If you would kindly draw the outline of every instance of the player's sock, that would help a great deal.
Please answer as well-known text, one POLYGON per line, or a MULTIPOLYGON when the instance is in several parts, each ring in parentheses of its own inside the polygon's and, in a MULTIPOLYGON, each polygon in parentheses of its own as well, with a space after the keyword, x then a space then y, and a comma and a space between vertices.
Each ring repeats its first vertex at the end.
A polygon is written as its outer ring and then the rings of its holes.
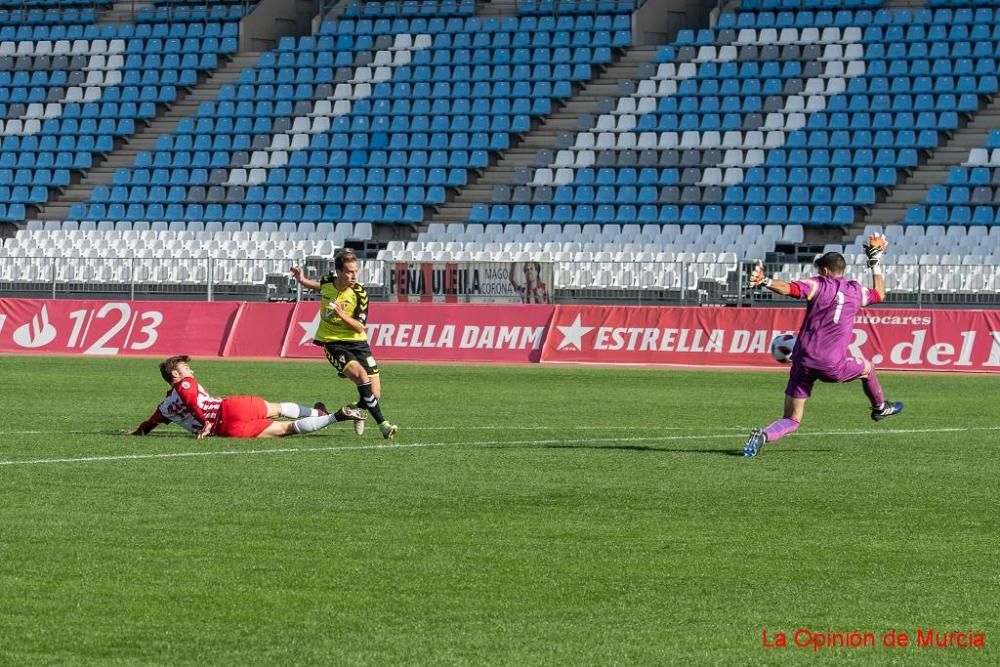
POLYGON ((370 413, 377 424, 380 424, 386 420, 382 414, 378 399, 374 395, 371 388, 371 382, 357 386, 359 395, 361 399, 358 407, 365 409, 370 413))
POLYGON ((338 421, 333 413, 329 415, 304 417, 293 422, 293 427, 296 433, 306 433, 316 431, 324 428, 338 421))
POLYGON ((768 442, 774 442, 798 429, 800 425, 799 422, 789 418, 782 418, 772 423, 763 430, 768 442))
POLYGON ((280 402, 280 413, 282 417, 293 419, 297 419, 305 417, 315 417, 320 415, 319 411, 305 405, 289 402, 280 402))
POLYGON ((862 384, 864 392, 870 401, 873 408, 879 408, 884 404, 885 400, 884 394, 877 377, 875 368, 873 366, 868 376, 862 379, 862 384))

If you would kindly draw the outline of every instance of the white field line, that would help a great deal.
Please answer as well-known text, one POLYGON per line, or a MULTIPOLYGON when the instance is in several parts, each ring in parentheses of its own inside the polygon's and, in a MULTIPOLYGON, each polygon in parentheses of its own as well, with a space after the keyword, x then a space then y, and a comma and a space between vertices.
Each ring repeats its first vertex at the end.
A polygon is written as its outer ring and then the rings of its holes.
MULTIPOLYGON (((308 447, 185 452, 168 453, 94 456, 50 459, 0 460, 0 466, 33 465, 179 459, 186 458, 229 456, 239 456, 356 451, 454 447, 523 446, 535 446, 571 444, 624 443, 661 443, 675 441, 684 441, 730 439, 734 437, 731 433, 675 435, 623 438, 617 437, 606 438, 527 440, 514 441, 506 440, 496 440, 465 442, 428 442, 350 446, 308 447)), ((880 435, 884 436, 926 433, 991 432, 1000 431, 1000 426, 994 427, 966 427, 886 430, 833 430, 792 435, 815 437, 849 435, 880 435)))
MULTIPOLYGON (((458 428, 454 426, 406 426, 406 432, 419 431, 506 431, 593 431, 622 430, 622 425, 608 425, 604 426, 592 425, 557 426, 503 424, 491 425, 465 426, 458 428)), ((0 431, 0 437, 8 435, 41 435, 76 434, 111 435, 113 430, 88 430, 84 429, 70 430, 55 429, 57 430, 14 430, 0 431)), ((672 431, 689 430, 689 426, 633 425, 628 425, 628 431, 672 431)), ((175 429, 158 431, 157 435, 170 435, 181 436, 183 432, 175 429)), ((722 429, 742 431, 749 428, 741 425, 717 427, 722 429)), ((125 434, 124 430, 120 433, 125 434)))

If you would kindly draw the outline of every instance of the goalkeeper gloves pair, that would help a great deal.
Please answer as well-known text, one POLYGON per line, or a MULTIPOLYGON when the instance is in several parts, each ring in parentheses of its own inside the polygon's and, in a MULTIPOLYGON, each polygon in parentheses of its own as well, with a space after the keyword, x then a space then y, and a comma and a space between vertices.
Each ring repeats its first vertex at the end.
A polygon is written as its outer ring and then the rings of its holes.
MULTIPOLYGON (((882 275, 881 260, 888 246, 888 242, 883 234, 877 233, 869 236, 863 244, 864 253, 867 259, 867 265, 872 272, 877 275, 882 275)), ((749 283, 751 288, 769 287, 773 280, 765 275, 763 263, 759 260, 754 266, 750 274, 749 283)))

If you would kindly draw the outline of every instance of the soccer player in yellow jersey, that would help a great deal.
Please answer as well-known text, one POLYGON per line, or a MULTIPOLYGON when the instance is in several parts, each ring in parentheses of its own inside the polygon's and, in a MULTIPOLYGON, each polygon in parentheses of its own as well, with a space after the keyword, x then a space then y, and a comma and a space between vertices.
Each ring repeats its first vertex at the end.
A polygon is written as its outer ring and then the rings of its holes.
MULTIPOLYGON (((377 423, 384 438, 391 439, 400 429, 384 419, 379 402, 381 391, 378 365, 370 350, 367 333, 368 295, 363 285, 357 282, 359 267, 357 256, 349 249, 336 253, 334 260, 335 273, 326 275, 319 282, 305 277, 303 268, 299 266, 290 267, 291 274, 303 287, 319 292, 321 299, 320 320, 313 343, 324 347, 327 359, 337 369, 339 376, 348 378, 356 385, 360 399, 357 407, 368 410, 377 423)), ((363 421, 355 421, 355 429, 359 436, 363 433, 363 421)))

